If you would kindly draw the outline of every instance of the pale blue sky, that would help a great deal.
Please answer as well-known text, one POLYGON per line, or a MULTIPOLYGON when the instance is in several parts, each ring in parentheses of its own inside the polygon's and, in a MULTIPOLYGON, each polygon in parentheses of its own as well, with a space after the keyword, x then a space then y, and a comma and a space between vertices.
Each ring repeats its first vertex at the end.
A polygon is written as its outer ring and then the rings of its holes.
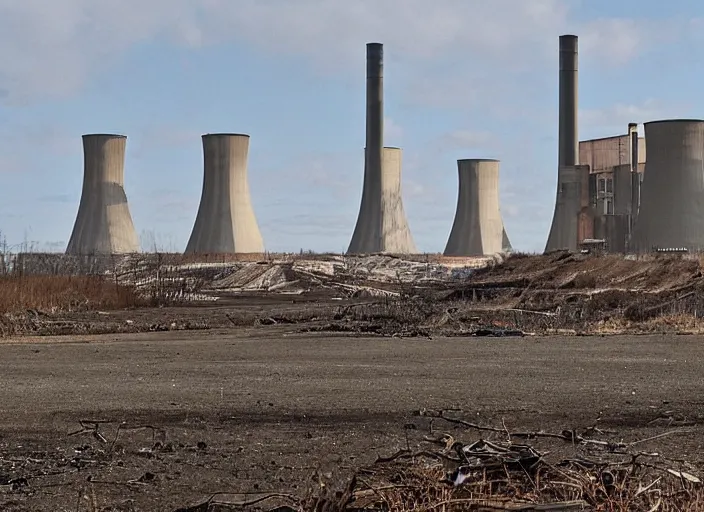
POLYGON ((386 144, 404 148, 403 177, 404 204, 419 251, 442 252, 451 227, 456 203, 458 158, 484 157, 501 159, 501 200, 506 229, 516 249, 539 252, 544 247, 554 205, 556 178, 557 94, 557 36, 573 32, 580 37, 580 139, 624 133, 627 123, 674 117, 704 118, 704 3, 698 0, 432 0, 83 0, 0 0, 0 229, 10 244, 35 241, 40 249, 65 250, 81 195, 82 167, 81 134, 95 132, 127 134, 126 187, 134 222, 145 243, 167 250, 183 251, 196 215, 202 183, 201 133, 224 131, 251 134, 249 172, 252 201, 268 251, 345 251, 354 227, 361 194, 364 135, 365 43, 374 40, 385 44, 386 144))

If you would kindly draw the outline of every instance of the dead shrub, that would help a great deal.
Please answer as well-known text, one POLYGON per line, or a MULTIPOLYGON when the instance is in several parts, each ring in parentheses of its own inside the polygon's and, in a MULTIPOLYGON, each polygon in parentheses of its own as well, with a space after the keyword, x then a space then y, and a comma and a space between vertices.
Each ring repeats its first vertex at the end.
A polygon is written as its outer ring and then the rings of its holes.
POLYGON ((592 273, 588 272, 581 272, 574 278, 573 283, 573 287, 579 289, 592 289, 596 288, 598 283, 596 275, 592 273))

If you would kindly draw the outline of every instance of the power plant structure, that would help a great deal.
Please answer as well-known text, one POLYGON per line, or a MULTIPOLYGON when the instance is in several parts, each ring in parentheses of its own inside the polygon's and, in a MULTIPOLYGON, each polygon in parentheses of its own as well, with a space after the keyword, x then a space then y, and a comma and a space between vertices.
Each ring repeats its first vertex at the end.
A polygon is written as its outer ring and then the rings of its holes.
POLYGON ((589 193, 588 202, 589 207, 579 221, 580 241, 590 240, 599 243, 609 252, 625 253, 631 250, 631 236, 640 201, 640 187, 644 174, 646 151, 645 139, 638 136, 637 123, 629 123, 627 134, 582 141, 580 143, 580 162, 587 167, 589 181, 588 186, 589 193))
POLYGON ((403 254, 416 253, 416 248, 412 238, 402 204, 401 183, 401 150, 397 148, 384 148, 383 136, 383 45, 379 43, 367 43, 366 104, 366 140, 363 190, 359 213, 351 241, 347 251, 348 254, 384 253, 403 254))
POLYGON ((645 155, 645 140, 638 137, 637 123, 630 123, 627 134, 584 141, 578 140, 578 38, 573 35, 564 35, 559 37, 559 109, 558 148, 558 179, 555 209, 545 251, 564 250, 575 252, 595 243, 609 252, 627 252, 638 208, 645 155))
MULTIPOLYGON (((645 137, 638 137, 638 123, 629 123, 626 134, 578 141, 578 38, 574 35, 559 36, 559 83, 558 174, 555 207, 545 251, 566 250, 573 252, 598 247, 613 253, 677 252, 704 251, 704 119, 670 119, 645 122, 645 137)), ((406 218, 401 193, 402 149, 384 146, 383 44, 366 44, 366 143, 364 151, 364 182, 359 213, 347 254, 389 253, 402 255, 417 252, 406 218)), ((251 202, 248 180, 249 134, 217 133, 202 135, 204 170, 201 199, 185 254, 263 253, 265 247, 251 202)), ((87 134, 82 136, 84 157, 82 195, 66 254, 81 256, 139 253, 139 243, 124 188, 124 168, 127 136, 111 134, 87 134)), ((443 255, 461 257, 481 257, 512 250, 501 216, 498 184, 500 161, 493 159, 458 159, 459 188, 455 216, 443 255)))
POLYGON ((559 116, 558 139, 558 176, 555 208, 545 252, 564 249, 574 251, 578 250, 579 230, 579 218, 583 207, 584 185, 587 179, 584 168, 579 166, 578 115, 578 37, 573 35, 562 35, 559 39, 559 116))
POLYGON ((632 244, 634 252, 645 252, 667 250, 701 251, 704 247, 704 120, 692 119, 672 119, 645 123, 645 138, 647 142, 648 154, 640 192, 640 205, 634 227, 632 244))
POLYGON ((264 244, 252 205, 248 181, 248 157, 250 136, 245 134, 218 133, 202 135, 204 163, 204 174, 201 198, 194 226, 185 250, 185 254, 254 253, 264 253, 264 244))
POLYGON ((512 250, 506 234, 499 206, 499 171, 500 161, 492 159, 466 159, 457 161, 458 167, 459 185, 456 212, 449 238, 443 254, 447 256, 485 256, 512 250))
POLYGON ((78 255, 135 253, 140 251, 139 241, 130 212, 124 186, 124 168, 127 137, 123 135, 105 134, 87 134, 82 136, 84 159, 84 173, 81 198, 78 211, 71 236, 66 249, 66 254, 78 255))

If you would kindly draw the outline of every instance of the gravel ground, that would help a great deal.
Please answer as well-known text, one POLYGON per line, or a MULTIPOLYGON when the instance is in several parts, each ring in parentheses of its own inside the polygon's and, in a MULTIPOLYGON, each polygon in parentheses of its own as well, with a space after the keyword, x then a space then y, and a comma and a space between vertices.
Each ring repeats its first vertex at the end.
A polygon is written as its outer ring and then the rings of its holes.
MULTIPOLYGON (((0 352, 0 511, 171 510, 201 501, 214 492, 288 492, 299 496, 308 493, 315 472, 340 476, 408 444, 417 444, 431 426, 428 417, 414 415, 421 409, 463 409, 452 414, 488 426, 555 431, 598 425, 616 439, 643 439, 670 430, 687 430, 640 446, 698 463, 704 452, 704 357, 700 336, 401 339, 292 334, 279 326, 236 330, 4 339, 0 352), (100 423, 96 432, 88 421, 100 423)), ((436 419, 431 428, 467 437, 478 436, 436 419)), ((246 499, 246 495, 231 495, 233 501, 246 499)))

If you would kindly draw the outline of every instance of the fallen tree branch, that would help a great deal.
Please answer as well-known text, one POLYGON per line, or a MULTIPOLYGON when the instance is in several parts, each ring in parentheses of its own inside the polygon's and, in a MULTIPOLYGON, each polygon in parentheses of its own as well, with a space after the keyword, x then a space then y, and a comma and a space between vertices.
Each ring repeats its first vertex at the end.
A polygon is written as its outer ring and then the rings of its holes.
POLYGON ((195 505, 175 509, 173 512, 209 512, 211 504, 220 507, 230 507, 235 508, 252 506, 267 500, 274 498, 281 498, 290 500, 291 502, 298 503, 299 500, 294 496, 290 494, 280 493, 271 493, 252 500, 240 502, 232 502, 216 500, 215 498, 219 496, 238 495, 265 494, 263 493, 247 493, 225 492, 216 492, 207 500, 195 505))

